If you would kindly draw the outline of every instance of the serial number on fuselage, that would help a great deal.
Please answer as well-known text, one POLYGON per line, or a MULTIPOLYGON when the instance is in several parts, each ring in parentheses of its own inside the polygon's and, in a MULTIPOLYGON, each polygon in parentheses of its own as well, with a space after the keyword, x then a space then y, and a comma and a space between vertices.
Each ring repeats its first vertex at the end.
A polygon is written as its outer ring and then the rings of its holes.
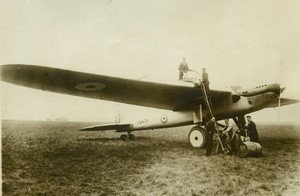
POLYGON ((137 127, 138 126, 148 123, 148 119, 143 119, 141 121, 140 119, 137 123, 137 127))

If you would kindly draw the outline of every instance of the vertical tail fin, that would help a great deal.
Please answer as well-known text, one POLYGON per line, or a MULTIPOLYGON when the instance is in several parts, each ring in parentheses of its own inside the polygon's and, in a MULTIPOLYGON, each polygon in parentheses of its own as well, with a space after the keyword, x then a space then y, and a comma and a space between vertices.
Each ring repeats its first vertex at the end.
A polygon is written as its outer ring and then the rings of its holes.
POLYGON ((121 123, 121 122, 123 119, 123 114, 120 109, 119 104, 116 105, 115 116, 115 123, 121 123))
POLYGON ((231 86, 231 88, 233 91, 237 91, 242 90, 242 87, 240 86, 231 86))

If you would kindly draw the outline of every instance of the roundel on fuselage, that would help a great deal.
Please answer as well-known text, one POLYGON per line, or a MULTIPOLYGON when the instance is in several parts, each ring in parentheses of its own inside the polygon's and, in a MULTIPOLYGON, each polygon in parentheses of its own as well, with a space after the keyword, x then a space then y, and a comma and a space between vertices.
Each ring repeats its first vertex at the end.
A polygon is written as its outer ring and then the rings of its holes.
POLYGON ((160 119, 163 124, 167 123, 168 119, 167 115, 166 114, 162 114, 160 119))

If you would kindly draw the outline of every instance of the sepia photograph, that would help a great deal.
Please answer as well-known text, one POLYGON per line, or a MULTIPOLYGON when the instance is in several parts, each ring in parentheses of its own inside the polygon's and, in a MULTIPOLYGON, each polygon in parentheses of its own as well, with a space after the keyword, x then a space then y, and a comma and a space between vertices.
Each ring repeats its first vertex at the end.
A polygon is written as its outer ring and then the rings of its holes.
POLYGON ((277 0, 214 1, 198 0, 179 1, 175 0, 125 0, 121 1, 105 0, 1 0, 0 5, 1 139, 1 195, 137 195, 189 195, 193 196, 212 195, 300 195, 300 11, 300 2, 296 0, 281 1, 277 0))

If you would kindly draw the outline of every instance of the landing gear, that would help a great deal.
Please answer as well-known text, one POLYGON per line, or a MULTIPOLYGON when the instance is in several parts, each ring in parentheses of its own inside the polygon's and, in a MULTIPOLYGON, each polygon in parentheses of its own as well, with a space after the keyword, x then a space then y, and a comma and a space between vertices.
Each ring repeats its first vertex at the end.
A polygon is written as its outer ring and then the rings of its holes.
POLYGON ((206 142, 206 136, 205 131, 202 127, 196 126, 192 128, 189 133, 188 137, 189 141, 192 146, 192 147, 197 148, 203 148, 205 146, 206 142))
POLYGON ((135 135, 133 134, 129 134, 128 137, 130 140, 134 140, 135 139, 135 135))
POLYGON ((125 142, 128 138, 128 136, 126 134, 122 134, 120 137, 120 139, 124 140, 125 142))
POLYGON ((239 129, 245 129, 246 119, 245 121, 245 117, 246 116, 242 115, 240 116, 239 116, 232 118, 239 129))
POLYGON ((130 140, 134 140, 135 139, 135 135, 130 133, 129 131, 128 134, 123 134, 120 136, 120 140, 121 139, 125 141, 129 139, 130 140))

